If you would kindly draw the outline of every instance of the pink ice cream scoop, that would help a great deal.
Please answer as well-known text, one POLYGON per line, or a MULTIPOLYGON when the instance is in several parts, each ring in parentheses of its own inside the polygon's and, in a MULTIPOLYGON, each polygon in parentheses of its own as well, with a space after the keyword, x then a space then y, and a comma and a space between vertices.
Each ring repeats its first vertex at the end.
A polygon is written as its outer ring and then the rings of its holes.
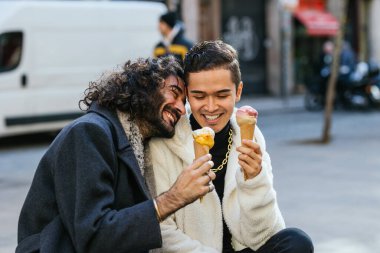
POLYGON ((256 124, 256 119, 257 121, 258 114, 257 110, 256 110, 250 106, 241 106, 236 112, 236 118, 237 122, 240 127, 247 124, 249 125, 253 125, 256 124))

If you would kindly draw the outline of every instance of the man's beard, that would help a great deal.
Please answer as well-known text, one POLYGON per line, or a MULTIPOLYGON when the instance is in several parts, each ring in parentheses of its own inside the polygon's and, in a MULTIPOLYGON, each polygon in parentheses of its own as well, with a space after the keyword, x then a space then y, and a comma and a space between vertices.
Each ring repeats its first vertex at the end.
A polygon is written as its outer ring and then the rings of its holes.
POLYGON ((160 94, 155 96, 157 103, 151 106, 151 110, 147 111, 144 115, 143 122, 143 126, 150 137, 157 137, 170 138, 174 136, 175 132, 175 125, 178 121, 181 116, 179 112, 176 109, 169 105, 166 105, 161 111, 161 107, 165 100, 163 96, 160 94), (172 126, 165 121, 163 117, 163 111, 167 111, 176 116, 176 122, 172 126))
POLYGON ((171 138, 174 136, 175 132, 175 125, 177 121, 172 125, 168 124, 163 118, 163 111, 168 111, 172 114, 175 115, 176 119, 178 119, 182 116, 174 109, 170 107, 172 106, 165 106, 161 112, 158 108, 155 114, 151 115, 151 117, 148 117, 148 121, 149 125, 148 128, 150 131, 152 137, 158 137, 171 138))

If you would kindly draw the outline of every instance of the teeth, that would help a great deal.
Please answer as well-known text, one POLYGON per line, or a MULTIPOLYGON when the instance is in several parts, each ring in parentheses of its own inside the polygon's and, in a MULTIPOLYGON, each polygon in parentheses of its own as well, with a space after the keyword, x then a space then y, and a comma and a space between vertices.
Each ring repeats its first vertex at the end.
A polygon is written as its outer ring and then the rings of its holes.
POLYGON ((209 120, 213 120, 217 119, 220 115, 221 114, 217 115, 205 115, 206 119, 209 120))
POLYGON ((175 119, 174 119, 173 115, 168 112, 166 112, 166 113, 170 120, 175 121, 175 119))

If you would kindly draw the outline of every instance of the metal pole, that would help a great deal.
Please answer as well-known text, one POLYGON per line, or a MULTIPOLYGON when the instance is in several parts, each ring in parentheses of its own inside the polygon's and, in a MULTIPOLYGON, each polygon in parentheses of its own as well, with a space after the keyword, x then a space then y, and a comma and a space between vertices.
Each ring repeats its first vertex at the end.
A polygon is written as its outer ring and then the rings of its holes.
POLYGON ((281 83, 281 96, 285 105, 289 105, 288 104, 290 81, 290 71, 292 68, 290 67, 291 45, 291 15, 290 11, 286 8, 281 8, 281 39, 282 43, 281 48, 282 61, 281 65, 281 74, 282 78, 281 83))

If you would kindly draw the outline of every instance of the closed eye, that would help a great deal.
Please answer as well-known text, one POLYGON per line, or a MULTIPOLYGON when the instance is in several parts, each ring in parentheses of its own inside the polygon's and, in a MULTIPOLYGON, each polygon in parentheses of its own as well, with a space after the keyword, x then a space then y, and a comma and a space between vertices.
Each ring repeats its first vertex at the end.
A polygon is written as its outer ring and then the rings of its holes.
POLYGON ((172 86, 170 89, 174 96, 174 98, 178 98, 179 94, 178 90, 174 87, 176 86, 172 86))
POLYGON ((231 91, 229 90, 223 90, 218 92, 217 93, 217 97, 220 98, 226 98, 230 96, 231 95, 231 91))
POLYGON ((184 93, 182 89, 179 86, 175 85, 171 85, 170 88, 171 92, 173 93, 175 98, 177 98, 184 93))
POLYGON ((204 99, 206 96, 207 95, 203 92, 195 90, 189 92, 189 96, 198 100, 204 99))

